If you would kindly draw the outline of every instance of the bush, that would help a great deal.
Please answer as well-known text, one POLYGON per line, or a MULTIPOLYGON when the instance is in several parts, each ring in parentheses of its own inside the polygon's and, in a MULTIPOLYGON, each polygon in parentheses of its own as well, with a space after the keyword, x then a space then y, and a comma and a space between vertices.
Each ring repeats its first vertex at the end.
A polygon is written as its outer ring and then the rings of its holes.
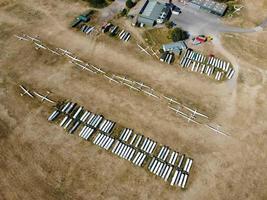
POLYGON ((133 0, 127 0, 126 3, 126 7, 130 9, 131 8, 135 6, 135 3, 131 1, 133 0))
POLYGON ((125 8, 121 11, 120 15, 123 16, 127 15, 128 12, 126 8, 125 8))
POLYGON ((169 21, 165 23, 165 26, 169 29, 171 29, 173 27, 173 23, 170 21, 169 21))
POLYGON ((164 52, 164 51, 161 47, 161 49, 159 49, 159 51, 162 55, 164 52))
POLYGON ((183 29, 178 28, 174 28, 171 33, 171 39, 175 42, 187 39, 188 38, 188 34, 187 32, 182 30, 183 29))

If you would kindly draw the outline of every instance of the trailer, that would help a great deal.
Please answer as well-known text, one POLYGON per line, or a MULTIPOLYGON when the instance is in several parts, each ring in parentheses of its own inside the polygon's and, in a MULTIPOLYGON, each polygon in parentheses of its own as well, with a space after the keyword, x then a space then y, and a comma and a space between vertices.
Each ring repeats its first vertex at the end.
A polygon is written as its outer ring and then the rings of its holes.
POLYGON ((69 114, 73 111, 77 104, 73 102, 71 102, 70 106, 66 109, 65 113, 68 114, 69 114))
POLYGON ((229 70, 227 74, 228 74, 227 78, 230 79, 232 78, 235 72, 234 69, 230 69, 232 70, 229 70))
POLYGON ((182 182, 181 186, 183 189, 187 186, 186 185, 188 179, 188 175, 186 174, 184 174, 183 182, 182 182))
POLYGON ((205 64, 202 64, 201 71, 200 69, 200 74, 203 74, 205 70, 206 66, 205 64))
POLYGON ((110 34, 114 36, 115 35, 117 34, 118 26, 112 26, 109 30, 110 34))
POLYGON ((186 63, 188 59, 186 58, 184 58, 181 63, 181 66, 184 67, 185 67, 185 63, 186 63))
POLYGON ((60 111, 59 110, 55 110, 48 118, 48 121, 53 121, 60 115, 60 111))
POLYGON ((206 56, 202 55, 201 63, 202 61, 202 63, 206 60, 206 56))
POLYGON ((126 32, 122 39, 124 42, 126 39, 130 34, 127 32, 126 32))
POLYGON ((183 156, 182 154, 179 158, 179 161, 177 167, 180 168, 181 168, 185 157, 184 153, 183 156))
POLYGON ((65 129, 67 129, 69 125, 70 125, 73 120, 72 118, 68 118, 68 119, 63 127, 65 129))
POLYGON ((201 63, 197 63, 197 64, 194 71, 197 72, 198 72, 200 64, 201 63))
POLYGON ((67 102, 63 107, 61 110, 62 113, 65 113, 68 108, 71 104, 71 102, 67 102))
POLYGON ((128 32, 124 32, 120 35, 119 39, 122 40, 122 39, 127 33, 128 32))
POLYGON ((121 31, 118 36, 120 37, 125 31, 124 29, 122 30, 121 31))
POLYGON ((161 55, 160 60, 162 62, 164 62, 167 56, 168 56, 168 52, 165 52, 161 55))
POLYGON ((173 151, 168 161, 169 164, 174 165, 175 165, 176 162, 178 157, 179 153, 175 151, 173 151))
POLYGON ((189 68, 192 61, 189 59, 188 60, 185 65, 185 67, 189 68))
POLYGON ((75 132, 79 126, 80 125, 80 121, 76 121, 76 123, 75 121, 72 127, 68 129, 68 132, 71 134, 75 132))
POLYGON ((176 182, 178 175, 179 171, 177 170, 175 170, 174 174, 171 180, 170 185, 173 186, 177 183, 176 182))
POLYGON ((230 65, 229 61, 226 65, 225 71, 228 72, 229 70, 230 65))
POLYGON ((193 160, 189 158, 188 159, 189 161, 187 165, 184 169, 184 171, 188 173, 188 175, 192 166, 193 160))
POLYGON ((135 148, 139 148, 139 146, 144 137, 143 135, 138 135, 136 141, 134 145, 135 148))
POLYGON ((69 116, 67 114, 63 119, 60 124, 61 127, 63 127, 63 126, 69 118, 69 116))
POLYGON ((128 42, 131 37, 131 36, 130 32, 129 34, 125 39, 125 40, 123 41, 128 42))
POLYGON ((168 64, 171 64, 172 61, 174 56, 173 54, 170 54, 170 56, 168 60, 167 61, 168 64))
POLYGON ((74 114, 73 116, 74 117, 72 118, 77 120, 78 117, 80 113, 82 113, 83 108, 81 105, 74 114))
POLYGON ((115 144, 112 150, 112 153, 115 153, 116 150, 120 144, 121 144, 119 140, 116 140, 115 144))
POLYGON ((137 134, 134 134, 131 139, 130 143, 129 144, 133 146, 134 143, 137 137, 137 134))

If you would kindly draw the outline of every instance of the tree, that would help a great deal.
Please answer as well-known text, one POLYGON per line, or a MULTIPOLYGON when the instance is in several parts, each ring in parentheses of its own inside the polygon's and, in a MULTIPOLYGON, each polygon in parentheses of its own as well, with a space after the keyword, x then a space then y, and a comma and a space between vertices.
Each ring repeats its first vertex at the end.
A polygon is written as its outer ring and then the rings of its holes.
POLYGON ((130 9, 131 8, 135 6, 135 4, 136 3, 132 2, 132 0, 126 0, 126 7, 130 9))
POLYGON ((98 8, 101 8, 106 6, 107 4, 105 0, 85 0, 89 2, 91 6, 98 8))
POLYGON ((182 30, 183 29, 178 28, 174 28, 171 33, 171 39, 175 42, 182 40, 184 40, 188 38, 188 36, 187 32, 182 30))

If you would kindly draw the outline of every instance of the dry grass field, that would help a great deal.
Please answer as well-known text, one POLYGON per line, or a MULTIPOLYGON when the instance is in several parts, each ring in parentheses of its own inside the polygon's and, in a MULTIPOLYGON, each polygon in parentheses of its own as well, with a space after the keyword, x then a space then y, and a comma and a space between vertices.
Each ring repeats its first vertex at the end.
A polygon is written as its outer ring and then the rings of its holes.
MULTIPOLYGON (((266 101, 267 79, 267 50, 265 46, 267 41, 266 30, 260 33, 223 35, 221 42, 227 55, 232 55, 239 66, 239 73, 237 78, 227 82, 218 83, 196 74, 181 71, 178 66, 168 66, 140 54, 135 45, 104 39, 90 38, 68 28, 72 18, 87 9, 86 4, 72 0, 0 0, 0 200, 17 199, 107 199, 111 200, 124 199, 134 200, 139 199, 236 200, 267 200, 267 146, 267 105, 266 101), (130 163, 115 156, 80 138, 76 134, 70 135, 57 125, 48 123, 47 118, 52 109, 51 105, 33 100, 25 96, 21 97, 18 84, 23 84, 44 93, 48 90, 52 92, 50 97, 56 100, 71 99, 93 112, 99 113, 125 127, 131 128, 193 158, 194 162, 186 191, 171 187, 159 178, 153 176, 144 169, 135 167, 130 163), (70 50, 83 59, 100 66, 107 71, 128 76, 152 86, 156 89, 176 97, 182 102, 197 108, 211 116, 211 120, 221 125, 231 136, 225 137, 178 118, 163 105, 148 97, 113 84, 97 76, 93 76, 77 69, 66 60, 40 50, 35 50, 33 46, 26 42, 16 40, 12 35, 22 33, 39 36, 44 41, 52 45, 70 50)), ((255 0, 253 6, 246 0, 247 7, 240 19, 248 21, 248 25, 260 23, 266 17, 266 0, 255 0)), ((240 24, 240 20, 236 18, 232 23, 240 24)))

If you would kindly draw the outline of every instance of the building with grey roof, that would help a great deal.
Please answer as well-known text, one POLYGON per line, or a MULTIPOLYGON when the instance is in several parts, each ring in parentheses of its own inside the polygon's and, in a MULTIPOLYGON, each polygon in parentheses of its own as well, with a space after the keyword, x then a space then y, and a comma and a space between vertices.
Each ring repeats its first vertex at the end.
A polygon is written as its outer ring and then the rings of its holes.
POLYGON ((187 48, 187 46, 185 42, 183 41, 178 41, 180 42, 176 42, 165 44, 163 45, 162 48, 164 52, 169 51, 167 52, 180 53, 182 51, 187 48))
POLYGON ((168 6, 164 3, 159 2, 155 0, 147 0, 139 13, 139 15, 137 21, 139 23, 143 25, 152 26, 153 26, 158 23, 162 23, 170 16, 171 12, 171 11, 168 6))
POLYGON ((212 0, 190 0, 190 4, 197 8, 203 9, 213 14, 215 14, 219 16, 223 16, 224 15, 226 11, 228 6, 224 3, 219 3, 212 0))

